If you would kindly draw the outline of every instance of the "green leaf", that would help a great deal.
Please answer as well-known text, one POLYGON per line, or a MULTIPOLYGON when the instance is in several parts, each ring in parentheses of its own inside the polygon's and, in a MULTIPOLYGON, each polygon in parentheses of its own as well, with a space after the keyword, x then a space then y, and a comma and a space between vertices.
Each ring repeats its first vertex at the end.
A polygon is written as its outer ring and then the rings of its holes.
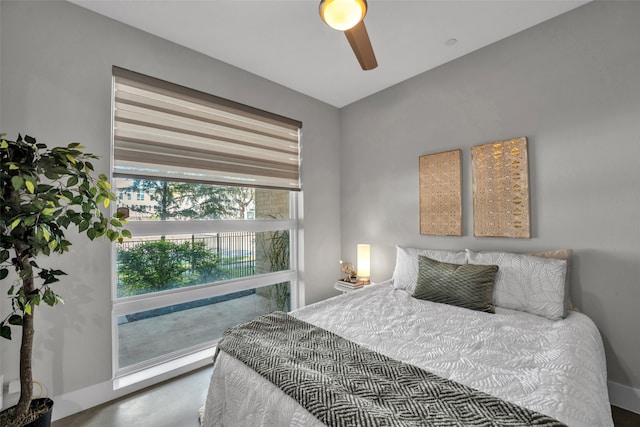
POLYGON ((51 306, 55 305, 56 301, 55 295, 54 292, 49 289, 46 289, 43 295, 43 300, 47 305, 51 306))
POLYGON ((60 245, 61 250, 64 252, 64 251, 68 251, 68 249, 71 244, 69 241, 65 240, 61 240, 60 245))
POLYGON ((24 179, 20 176, 13 176, 11 179, 11 181, 12 185, 15 190, 19 190, 24 184, 24 179))
POLYGON ((47 284, 55 283, 59 281, 54 275, 48 274, 50 275, 46 275, 44 285, 49 285, 47 284))
POLYGON ((15 229, 20 223, 21 222, 21 218, 18 218, 14 220, 11 225, 11 230, 15 229))
POLYGON ((62 227, 67 228, 70 223, 70 219, 69 218, 65 216, 62 216, 57 219, 57 223, 62 227))
POLYGON ((75 186, 78 182, 78 177, 76 176, 71 176, 67 181, 66 186, 69 187, 75 186))
POLYGON ((106 234, 108 239, 111 241, 113 241, 119 237, 119 233, 113 230, 107 230, 106 234))
POLYGON ((51 236, 49 229, 45 226, 41 226, 40 228, 42 231, 42 233, 46 241, 48 242, 51 236))
POLYGON ((62 175, 66 175, 68 172, 67 168, 62 166, 57 166, 52 169, 52 172, 58 174, 62 175))
POLYGON ((95 229, 92 228, 87 230, 87 236, 90 240, 94 240, 97 235, 97 233, 95 229))
POLYGON ((0 335, 1 337, 6 339, 11 340, 11 330, 9 326, 4 325, 4 323, 3 323, 0 328, 0 335))
POLYGON ((45 176, 46 177, 51 180, 54 181, 60 178, 60 175, 49 170, 45 170, 44 174, 45 176))
POLYGON ((32 315, 32 305, 30 304, 26 304, 24 307, 23 311, 28 315, 32 315))
POLYGON ((130 231, 125 229, 126 230, 121 230, 121 234, 125 237, 130 238, 132 237, 132 235, 130 231))
POLYGON ((39 211, 43 210, 45 207, 45 206, 42 202, 42 200, 36 199, 34 199, 32 203, 35 208, 39 211))
POLYGON ((32 182, 27 180, 26 182, 25 180, 25 185, 28 191, 33 194, 35 190, 35 186, 32 182))
POLYGON ((8 250, 4 250, 0 251, 0 262, 4 262, 5 261, 9 258, 10 255, 8 250))
POLYGON ((8 148, 8 144, 6 140, 3 139, 0 143, 0 147, 1 149, 5 149, 8 148))
POLYGON ((1 280, 7 277, 9 272, 8 269, 4 268, 0 269, 0 280, 1 280))
POLYGON ((111 225, 118 228, 122 227, 122 223, 119 221, 115 219, 111 219, 110 222, 111 225))
POLYGON ((15 314, 14 314, 9 317, 8 322, 10 325, 21 326, 22 326, 23 322, 22 316, 15 314))
POLYGON ((79 224, 78 229, 79 232, 83 232, 87 230, 88 229, 90 225, 90 221, 86 220, 84 220, 79 224))

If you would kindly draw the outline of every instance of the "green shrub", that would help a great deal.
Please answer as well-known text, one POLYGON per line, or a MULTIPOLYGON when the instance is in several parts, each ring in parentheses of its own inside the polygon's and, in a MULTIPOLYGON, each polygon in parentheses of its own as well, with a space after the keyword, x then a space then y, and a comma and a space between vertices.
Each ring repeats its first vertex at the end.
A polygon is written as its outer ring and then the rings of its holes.
POLYGON ((161 240, 140 243, 127 249, 118 250, 119 275, 118 292, 119 297, 131 296, 145 293, 154 292, 220 280, 224 276, 223 271, 220 267, 220 260, 218 255, 207 250, 204 241, 198 241, 179 243, 166 240, 161 240))

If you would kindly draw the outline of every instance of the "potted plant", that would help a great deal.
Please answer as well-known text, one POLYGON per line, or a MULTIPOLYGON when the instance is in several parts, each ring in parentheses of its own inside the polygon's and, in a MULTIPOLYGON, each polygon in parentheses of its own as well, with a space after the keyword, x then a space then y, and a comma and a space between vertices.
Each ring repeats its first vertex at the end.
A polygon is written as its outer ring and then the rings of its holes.
POLYGON ((75 142, 63 147, 49 148, 28 135, 23 138, 19 135, 16 141, 5 140, 0 133, 0 282, 8 285, 6 293, 11 303, 11 312, 4 319, 0 319, 0 331, 2 338, 11 339, 12 327, 21 327, 20 364, 20 398, 17 405, 0 413, 0 426, 48 425, 37 423, 38 415, 32 408, 45 412, 45 419, 50 420, 52 403, 50 399, 32 404, 33 385, 32 370, 32 355, 34 331, 33 319, 35 308, 42 302, 50 306, 64 302, 52 286, 64 272, 57 269, 39 267, 36 260, 39 256, 67 252, 71 243, 65 237, 65 231, 72 226, 91 240, 104 235, 111 241, 122 241, 122 237, 131 237, 127 230, 120 230, 124 221, 123 214, 116 213, 111 219, 102 212, 115 198, 106 176, 101 174, 96 178, 92 176, 94 168, 90 160, 97 159, 95 155, 83 152, 84 147, 75 142), (16 274, 10 276, 9 269, 15 270, 16 274))

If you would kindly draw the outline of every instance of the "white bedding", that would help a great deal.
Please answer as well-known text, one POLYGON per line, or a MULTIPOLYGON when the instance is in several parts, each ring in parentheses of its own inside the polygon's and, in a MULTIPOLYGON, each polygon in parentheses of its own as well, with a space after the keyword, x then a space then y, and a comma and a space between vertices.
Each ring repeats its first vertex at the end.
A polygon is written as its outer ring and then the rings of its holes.
MULTIPOLYGON (((369 286, 362 290, 322 301, 291 313, 295 317, 321 327, 390 357, 415 365, 433 373, 552 417, 571 426, 613 426, 607 391, 605 356, 600 334, 591 320, 583 314, 571 311, 565 320, 553 321, 526 313, 497 308, 495 315, 414 299, 406 290, 396 289, 388 283, 369 286)), ((215 365, 208 393, 203 423, 204 427, 277 426, 318 426, 323 425, 296 402, 235 358, 221 352, 215 365)))

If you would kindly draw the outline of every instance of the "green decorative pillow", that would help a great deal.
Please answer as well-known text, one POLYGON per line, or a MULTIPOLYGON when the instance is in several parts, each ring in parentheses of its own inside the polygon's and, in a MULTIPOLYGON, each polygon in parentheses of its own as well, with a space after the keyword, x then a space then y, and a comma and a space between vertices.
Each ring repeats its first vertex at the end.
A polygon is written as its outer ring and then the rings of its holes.
POLYGON ((418 275, 417 284, 413 296, 414 298, 452 305, 482 312, 495 313, 493 302, 493 289, 495 276, 498 271, 498 265, 453 264, 437 261, 424 256, 419 256, 418 263, 418 275))

